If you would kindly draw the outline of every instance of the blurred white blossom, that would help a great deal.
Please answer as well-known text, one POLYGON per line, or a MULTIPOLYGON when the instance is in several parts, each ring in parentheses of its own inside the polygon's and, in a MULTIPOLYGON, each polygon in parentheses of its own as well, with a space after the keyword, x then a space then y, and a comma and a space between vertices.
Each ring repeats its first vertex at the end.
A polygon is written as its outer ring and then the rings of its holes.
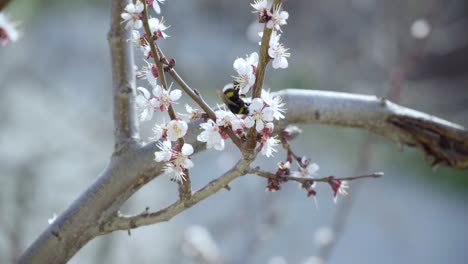
POLYGON ((10 21, 4 14, 0 12, 0 45, 3 47, 7 45, 10 41, 13 42, 17 41, 19 37, 19 33, 16 28, 13 22, 10 21))
POLYGON ((431 31, 431 27, 428 21, 424 19, 418 19, 413 22, 411 26, 411 34, 414 38, 419 39, 423 39, 427 37, 430 33, 431 31))

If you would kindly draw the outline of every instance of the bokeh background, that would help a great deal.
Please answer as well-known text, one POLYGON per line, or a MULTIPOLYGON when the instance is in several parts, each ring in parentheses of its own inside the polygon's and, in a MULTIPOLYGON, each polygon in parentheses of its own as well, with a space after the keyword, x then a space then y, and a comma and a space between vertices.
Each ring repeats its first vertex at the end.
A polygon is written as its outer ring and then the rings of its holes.
MULTIPOLYGON (((298 152, 308 156, 320 165, 320 175, 346 176, 384 170, 385 178, 351 182, 350 196, 334 204, 328 186, 318 187, 318 207, 294 184, 286 184, 280 192, 265 193, 266 180, 253 176, 242 177, 231 184, 232 191, 223 190, 168 222, 133 230, 130 237, 126 232, 118 232, 92 240, 69 263, 308 263, 466 263, 468 259, 468 172, 442 167, 433 170, 421 152, 406 148, 402 150, 391 142, 359 130, 312 125, 302 127, 305 133, 292 143, 298 152)), ((109 160, 113 148, 110 61, 106 37, 109 26, 109 1, 14 0, 6 10, 12 19, 21 22, 22 39, 0 50, 0 263, 12 263, 47 225, 53 214, 61 212, 96 179, 109 160)), ((468 126, 468 2, 461 0, 330 0, 290 1, 283 3, 290 16, 282 38, 292 54, 287 70, 268 70, 266 83, 273 91, 288 87, 340 91, 390 97, 407 106, 468 126)), ((257 50, 255 19, 248 1, 208 0, 193 1, 169 0, 162 7, 171 37, 160 44, 169 56, 176 58, 180 74, 214 106, 219 103, 216 94, 234 73, 232 66, 234 59, 257 50)), ((146 207, 157 209, 177 199, 176 186, 165 177, 159 177, 136 194, 123 209, 124 213, 141 212, 146 207)), ((231 145, 225 152, 206 151, 193 157, 196 165, 192 172, 195 188, 200 187, 234 164, 239 154, 231 145)), ((286 153, 278 152, 274 160, 259 160, 258 164, 270 170, 286 153)), ((152 124, 146 123, 141 125, 143 138, 149 137, 152 124)))

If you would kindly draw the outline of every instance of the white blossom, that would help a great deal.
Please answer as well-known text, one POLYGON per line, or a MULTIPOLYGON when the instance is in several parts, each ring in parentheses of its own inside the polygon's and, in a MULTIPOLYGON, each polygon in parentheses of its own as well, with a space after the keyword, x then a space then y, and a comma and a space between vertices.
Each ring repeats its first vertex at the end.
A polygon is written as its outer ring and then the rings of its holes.
POLYGON ((253 99, 249 107, 249 115, 245 118, 244 123, 247 128, 252 128, 250 127, 256 126, 256 130, 257 132, 261 132, 265 126, 265 123, 274 121, 273 120, 273 110, 269 107, 264 105, 263 99, 259 98, 254 98, 256 99, 253 99))
POLYGON ((180 115, 188 116, 189 120, 195 120, 202 117, 203 116, 203 112, 201 110, 193 108, 189 105, 187 104, 186 103, 185 108, 188 113, 188 115, 186 114, 182 114, 180 115))
POLYGON ((0 45, 3 47, 7 45, 10 41, 14 42, 18 39, 20 34, 19 33, 15 27, 14 23, 11 22, 4 14, 0 12, 0 45))
POLYGON ((194 150, 192 145, 187 143, 185 143, 182 147, 181 151, 176 153, 173 163, 177 166, 185 169, 189 169, 193 168, 194 164, 193 163, 189 158, 189 156, 193 154, 194 150))
POLYGON ((281 11, 281 5, 278 5, 273 8, 273 12, 271 13, 271 17, 269 21, 267 22, 266 26, 271 29, 278 30, 276 31, 281 31, 280 25, 281 26, 287 24, 286 20, 289 18, 289 13, 286 11, 281 11))
POLYGON ((270 92, 263 89, 261 95, 262 100, 263 98, 264 103, 272 109, 273 113, 273 117, 277 120, 283 119, 284 117, 283 113, 286 112, 284 108, 285 104, 280 96, 271 96, 270 92))
POLYGON ((138 87, 137 90, 138 90, 138 94, 136 97, 136 105, 138 114, 140 118, 140 121, 148 121, 152 119, 156 102, 155 98, 153 98, 148 90, 142 87, 138 87))
POLYGON ((261 154, 264 155, 269 158, 273 156, 273 152, 277 152, 278 151, 274 148, 281 142, 275 137, 269 137, 269 138, 265 140, 266 141, 262 143, 261 154))
POLYGON ((155 152, 155 161, 159 162, 168 161, 171 159, 173 151, 172 149, 171 142, 168 140, 164 140, 166 141, 158 141, 156 145, 161 150, 155 152))
POLYGON ((319 169, 319 165, 315 163, 310 162, 310 160, 304 161, 304 158, 302 163, 305 163, 305 167, 299 167, 299 169, 298 171, 294 171, 292 172, 292 176, 297 177, 306 177, 304 178, 312 177, 312 179, 314 175, 316 175, 319 169))
POLYGON ((181 182, 185 180, 185 170, 193 168, 193 163, 190 159, 189 156, 193 154, 193 149, 192 145, 186 143, 182 146, 182 150, 180 152, 175 150, 171 149, 171 155, 170 162, 168 162, 164 168, 164 173, 170 176, 172 181, 181 182))
POLYGON ((185 181, 185 173, 183 168, 175 166, 173 163, 167 163, 163 170, 164 170, 164 174, 170 176, 171 180, 177 182, 181 182, 185 181))
POLYGON ((255 0, 253 4, 251 4, 255 11, 253 12, 258 13, 263 13, 268 7, 268 1, 266 0, 255 0))
POLYGON ((410 28, 411 34, 414 38, 419 39, 423 39, 427 37, 431 32, 431 26, 427 20, 423 19, 419 19, 415 21, 414 21, 410 28))
POLYGON ((171 178, 173 180, 177 182, 181 182, 185 180, 185 170, 193 168, 194 164, 190 159, 189 156, 193 154, 194 150, 190 144, 186 143, 182 147, 181 152, 173 151, 171 161, 167 163, 164 169, 165 174, 168 174, 171 178))
POLYGON ((164 32, 168 27, 164 25, 164 22, 162 18, 160 20, 156 18, 150 18, 148 21, 149 26, 152 33, 158 38, 166 38, 169 36, 164 32))
POLYGON ((234 76, 235 81, 239 84, 240 90, 240 94, 246 94, 255 82, 255 74, 254 69, 256 69, 258 62, 258 53, 254 52, 245 58, 238 58, 234 61, 233 66, 239 76, 234 76))
POLYGON ((167 162, 164 168, 164 172, 170 176, 172 180, 176 181, 181 182, 185 179, 185 170, 190 169, 194 166, 192 161, 188 157, 193 154, 194 151, 192 146, 186 142, 182 147, 181 151, 174 150, 171 146, 171 142, 167 140, 168 141, 158 141, 157 145, 160 151, 155 152, 155 161, 160 162, 167 162))
POLYGON ((170 87, 168 90, 163 89, 160 85, 156 85, 153 89, 153 93, 155 100, 154 107, 158 108, 162 111, 164 111, 168 109, 171 104, 180 99, 182 95, 182 91, 177 89, 171 91, 170 87))
POLYGON ((141 37, 141 35, 139 31, 137 30, 132 30, 132 36, 131 41, 135 46, 136 47, 140 48, 143 52, 143 46, 147 43, 145 39, 141 37))
POLYGON ((185 136, 187 132, 188 126, 186 122, 182 120, 171 120, 167 125, 167 139, 171 141, 175 141, 185 136))
POLYGON ((217 126, 223 127, 228 128, 226 127, 231 127, 233 131, 236 131, 240 129, 243 129, 244 127, 242 119, 238 118, 235 114, 230 111, 229 111, 221 109, 215 112, 216 116, 216 122, 217 126))
POLYGON ((202 142, 206 142, 207 144, 207 148, 213 148, 220 151, 223 150, 225 145, 224 140, 219 132, 219 127, 211 120, 209 120, 205 123, 200 124, 200 127, 204 130, 197 136, 197 140, 202 142))
POLYGON ((186 255, 191 256, 195 259, 203 259, 205 263, 224 263, 221 252, 220 247, 213 237, 213 236, 205 226, 193 225, 187 228, 184 232, 182 244, 182 250, 186 255))
POLYGON ((315 244, 320 247, 324 247, 330 245, 335 239, 335 232, 330 227, 326 226, 322 226, 316 230, 314 236, 315 244))
POLYGON ((349 187, 348 182, 346 181, 340 181, 342 180, 338 181, 334 184, 337 184, 338 186, 336 190, 335 192, 334 190, 334 197, 333 197, 335 204, 337 201, 338 195, 346 196, 348 195, 347 190, 349 187))
POLYGON ((163 4, 166 1, 164 0, 149 0, 148 2, 149 6, 152 6, 154 10, 157 14, 160 14, 161 13, 161 9, 160 8, 159 3, 163 4))
POLYGON ((167 128, 166 124, 162 124, 162 125, 156 123, 153 127, 152 129, 154 136, 152 137, 150 137, 150 139, 155 141, 160 139, 167 130, 167 128))
POLYGON ((152 89, 156 88, 157 84, 157 69, 155 65, 145 60, 146 64, 142 69, 141 72, 142 78, 147 80, 149 84, 154 88, 152 89))
POLYGON ((124 10, 126 11, 121 14, 121 18, 123 19, 123 23, 127 22, 125 28, 127 29, 132 27, 136 29, 140 29, 141 28, 143 24, 141 20, 140 19, 140 15, 143 10, 144 10, 144 6, 142 2, 138 0, 135 4, 131 3, 127 4, 124 10))
MULTIPOLYGON (((270 47, 277 46, 279 43, 279 39, 280 41, 281 34, 277 33, 277 31, 272 31, 271 37, 270 38, 269 45, 270 47)), ((263 32, 261 32, 262 34, 263 36, 263 32)))
POLYGON ((276 43, 276 45, 272 45, 270 41, 270 46, 268 50, 268 55, 273 59, 272 66, 274 69, 283 68, 283 69, 288 67, 288 62, 286 58, 290 57, 290 53, 286 51, 290 50, 286 48, 280 43, 276 43))
POLYGON ((254 52, 252 53, 245 58, 246 62, 255 68, 257 67, 258 63, 258 61, 259 57, 257 52, 254 52))
POLYGON ((143 52, 143 56, 147 58, 152 57, 150 56, 151 52, 151 48, 150 45, 145 45, 141 47, 141 51, 143 52))

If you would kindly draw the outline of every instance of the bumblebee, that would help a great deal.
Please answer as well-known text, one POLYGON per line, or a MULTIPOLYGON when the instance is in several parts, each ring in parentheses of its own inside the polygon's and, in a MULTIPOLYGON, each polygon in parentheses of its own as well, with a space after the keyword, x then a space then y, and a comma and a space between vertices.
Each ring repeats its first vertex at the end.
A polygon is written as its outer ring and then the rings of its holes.
POLYGON ((239 93, 240 90, 238 84, 234 83, 230 83, 225 86, 222 93, 219 93, 221 98, 226 105, 229 109, 229 110, 235 114, 248 114, 249 112, 248 106, 249 104, 244 101, 239 93))

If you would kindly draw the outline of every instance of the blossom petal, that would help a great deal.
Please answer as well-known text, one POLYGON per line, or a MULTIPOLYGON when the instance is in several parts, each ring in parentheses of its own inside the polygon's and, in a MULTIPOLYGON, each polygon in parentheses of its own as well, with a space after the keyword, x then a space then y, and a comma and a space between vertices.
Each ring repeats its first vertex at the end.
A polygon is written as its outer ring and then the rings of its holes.
POLYGON ((244 119, 244 123, 247 128, 250 128, 254 126, 255 122, 255 120, 250 116, 248 116, 248 117, 244 119))
POLYGON ((185 143, 182 148, 181 150, 182 154, 184 154, 186 156, 192 155, 194 151, 193 146, 191 144, 185 143))
POLYGON ((145 88, 143 87, 138 87, 137 90, 141 92, 145 99, 149 99, 151 96, 150 92, 145 88))
POLYGON ((159 14, 161 13, 161 10, 159 5, 156 0, 153 2, 153 8, 156 13, 159 14))
POLYGON ((182 94, 182 91, 177 89, 172 91, 171 91, 169 96, 172 101, 176 101, 181 98, 182 94))

